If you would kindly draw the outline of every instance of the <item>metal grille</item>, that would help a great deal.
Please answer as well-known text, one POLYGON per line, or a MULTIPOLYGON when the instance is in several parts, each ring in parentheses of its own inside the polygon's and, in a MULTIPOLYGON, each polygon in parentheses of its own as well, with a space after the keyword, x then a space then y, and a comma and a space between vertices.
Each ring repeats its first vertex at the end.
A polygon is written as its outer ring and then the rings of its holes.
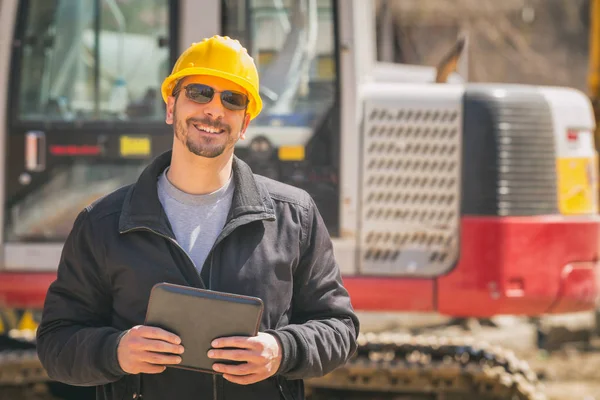
POLYGON ((464 214, 510 216, 558 214, 556 156, 553 121, 550 109, 544 98, 535 87, 513 86, 507 90, 494 85, 481 84, 470 87, 465 94, 465 103, 464 130, 465 150, 469 155, 469 167, 464 178, 464 214))
POLYGON ((502 216, 511 215, 531 215, 557 212, 556 165, 555 147, 551 114, 548 106, 541 97, 536 103, 535 98, 528 102, 529 98, 511 98, 498 105, 497 114, 498 166, 498 214, 502 216))
POLYGON ((453 101, 439 102, 435 104, 408 98, 398 102, 395 107, 372 102, 367 104, 363 134, 363 153, 361 252, 361 272, 366 274, 431 276, 439 274, 452 266, 457 258, 460 201, 461 119, 460 97, 453 101))

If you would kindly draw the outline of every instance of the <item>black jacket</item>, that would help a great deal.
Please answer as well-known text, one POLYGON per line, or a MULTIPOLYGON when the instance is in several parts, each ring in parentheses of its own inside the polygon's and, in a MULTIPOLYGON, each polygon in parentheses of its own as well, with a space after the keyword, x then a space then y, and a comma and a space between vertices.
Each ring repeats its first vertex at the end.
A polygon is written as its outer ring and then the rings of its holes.
POLYGON ((79 214, 63 249, 56 280, 49 288, 37 337, 39 358, 52 379, 73 385, 96 386, 97 399, 131 399, 142 393, 144 400, 212 398, 215 391, 220 399, 275 399, 298 400, 304 398, 303 378, 321 376, 341 365, 354 353, 359 326, 333 254, 330 238, 313 200, 302 190, 253 174, 246 164, 235 157, 233 167, 235 188, 232 206, 225 226, 208 257, 199 276, 187 255, 177 243, 157 194, 157 178, 170 162, 171 153, 167 152, 156 159, 143 172, 136 183, 118 190, 89 206, 79 214), (282 364, 275 376, 253 385, 235 385, 219 377, 213 382, 213 375, 171 368, 160 374, 128 375, 119 367, 116 355, 118 341, 125 330, 144 322, 150 290, 159 281, 259 297, 265 304, 260 330, 275 335, 282 344, 282 364))

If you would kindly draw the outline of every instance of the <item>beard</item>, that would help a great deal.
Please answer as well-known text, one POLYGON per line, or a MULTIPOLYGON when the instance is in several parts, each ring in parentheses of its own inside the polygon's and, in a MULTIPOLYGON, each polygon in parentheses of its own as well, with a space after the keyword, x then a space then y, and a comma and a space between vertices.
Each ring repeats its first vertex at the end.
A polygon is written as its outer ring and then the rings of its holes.
POLYGON ((192 117, 185 119, 178 120, 175 106, 173 111, 174 125, 174 132, 175 136, 182 144, 186 146, 189 151, 195 155, 207 158, 215 158, 223 154, 225 150, 234 146, 237 138, 232 133, 231 126, 206 118, 201 119, 192 117), (196 130, 195 125, 199 124, 224 131, 213 137, 194 133, 190 134, 190 130, 196 130))

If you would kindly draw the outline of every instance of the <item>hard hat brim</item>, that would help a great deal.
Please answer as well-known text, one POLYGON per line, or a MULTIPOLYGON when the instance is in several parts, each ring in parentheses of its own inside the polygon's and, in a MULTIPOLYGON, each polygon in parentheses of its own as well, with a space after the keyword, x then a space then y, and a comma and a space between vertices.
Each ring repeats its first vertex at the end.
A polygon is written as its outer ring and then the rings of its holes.
POLYGON ((161 86, 161 91, 163 99, 166 104, 168 96, 170 96, 175 85, 178 80, 188 76, 199 75, 206 75, 218 77, 234 82, 246 90, 250 99, 247 111, 251 119, 254 119, 260 112, 262 108, 262 101, 258 92, 256 91, 251 83, 245 79, 235 75, 225 72, 209 68, 201 67, 191 67, 171 75, 164 80, 161 86))

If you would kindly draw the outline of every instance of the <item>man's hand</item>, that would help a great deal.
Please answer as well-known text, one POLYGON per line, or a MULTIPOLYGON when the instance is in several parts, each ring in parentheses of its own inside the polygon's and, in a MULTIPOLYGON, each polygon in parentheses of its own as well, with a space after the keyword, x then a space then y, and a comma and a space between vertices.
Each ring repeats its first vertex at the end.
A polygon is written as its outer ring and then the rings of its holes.
POLYGON ((166 365, 171 365, 181 363, 181 357, 172 354, 183 354, 184 348, 180 345, 181 340, 178 336, 159 328, 144 326, 136 326, 129 330, 120 340, 117 350, 117 355, 119 364, 124 371, 131 374, 145 373, 152 374, 161 373, 166 369, 166 365), (162 353, 172 353, 170 354, 160 354, 162 353))
POLYGON ((245 362, 245 364, 235 365, 229 365, 216 363, 212 366, 215 371, 223 373, 224 378, 234 383, 246 385, 258 382, 268 378, 276 373, 281 363, 281 349, 278 341, 274 336, 264 333, 260 333, 256 337, 231 337, 215 339, 212 343, 213 348, 208 353, 209 358, 245 362), (221 350, 229 347, 237 348, 234 350, 221 350))

